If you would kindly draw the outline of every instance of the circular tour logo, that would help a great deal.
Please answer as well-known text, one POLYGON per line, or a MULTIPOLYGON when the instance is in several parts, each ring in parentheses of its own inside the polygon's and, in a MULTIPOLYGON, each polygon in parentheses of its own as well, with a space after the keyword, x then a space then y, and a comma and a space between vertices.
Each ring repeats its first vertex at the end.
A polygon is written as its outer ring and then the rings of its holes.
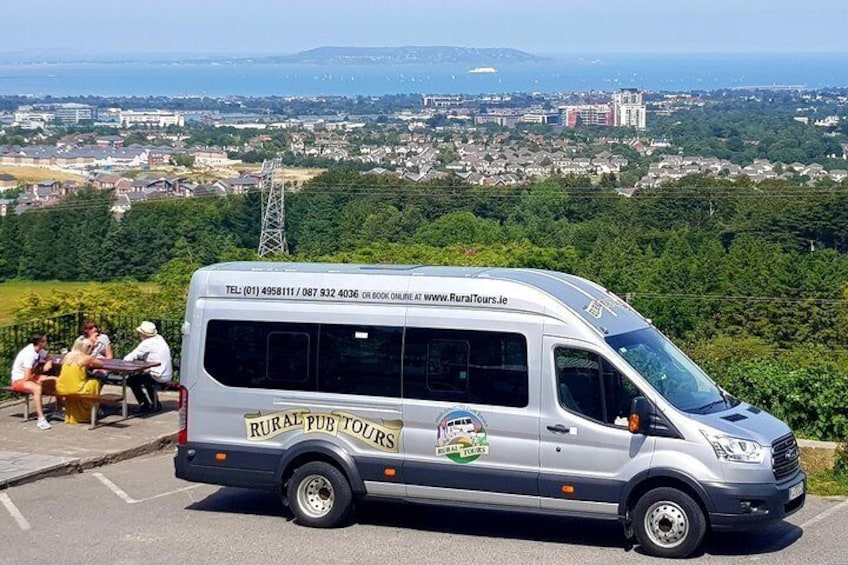
POLYGON ((436 454, 440 456, 445 455, 454 462, 462 464, 470 463, 476 460, 482 455, 488 455, 489 449, 485 424, 481 417, 475 413, 464 409, 452 409, 443 415, 438 421, 436 449, 436 454))

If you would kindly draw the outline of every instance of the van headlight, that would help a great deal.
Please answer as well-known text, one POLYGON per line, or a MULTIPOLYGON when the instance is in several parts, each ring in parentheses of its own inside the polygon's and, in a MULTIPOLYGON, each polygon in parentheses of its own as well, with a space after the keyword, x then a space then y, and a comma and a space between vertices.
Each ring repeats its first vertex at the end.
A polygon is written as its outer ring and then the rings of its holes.
POLYGON ((762 463, 764 458, 764 450, 759 444, 751 440, 733 437, 700 430, 713 448, 718 459, 735 462, 752 463, 762 463))

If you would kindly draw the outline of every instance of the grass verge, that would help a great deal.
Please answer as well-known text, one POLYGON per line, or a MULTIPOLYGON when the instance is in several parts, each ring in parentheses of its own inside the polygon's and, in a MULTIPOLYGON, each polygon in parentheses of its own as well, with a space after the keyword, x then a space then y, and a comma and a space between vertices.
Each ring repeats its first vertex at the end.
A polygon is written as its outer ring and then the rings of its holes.
POLYGON ((832 470, 821 470, 808 475, 808 490, 810 494, 822 496, 848 496, 848 476, 840 475, 832 470))

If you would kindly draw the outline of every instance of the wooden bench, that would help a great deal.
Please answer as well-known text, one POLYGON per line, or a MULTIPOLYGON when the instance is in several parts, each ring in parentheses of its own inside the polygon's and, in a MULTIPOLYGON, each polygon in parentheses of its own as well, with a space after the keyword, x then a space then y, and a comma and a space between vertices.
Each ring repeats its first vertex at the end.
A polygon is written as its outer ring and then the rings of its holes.
POLYGON ((7 393, 16 397, 24 397, 25 401, 25 409, 24 416, 25 420, 29 420, 30 416, 30 393, 16 391, 10 386, 0 386, 0 391, 7 393))
MULTIPOLYGON (((110 405, 121 404, 123 400, 122 395, 114 394, 102 394, 98 395, 90 394, 67 394, 63 395, 54 393, 45 396, 54 396, 57 400, 70 398, 91 401, 91 417, 89 429, 95 428, 97 424, 97 413, 100 405, 110 405)), ((31 393, 16 391, 10 386, 2 386, 0 391, 6 392, 25 399, 25 408, 24 417, 26 421, 30 418, 30 399, 31 393)))
POLYGON ((94 429, 97 425, 97 415, 100 405, 111 405, 122 404, 123 400, 123 396, 118 394, 66 394, 64 395, 56 395, 56 399, 74 399, 90 401, 91 403, 90 424, 89 429, 94 429))

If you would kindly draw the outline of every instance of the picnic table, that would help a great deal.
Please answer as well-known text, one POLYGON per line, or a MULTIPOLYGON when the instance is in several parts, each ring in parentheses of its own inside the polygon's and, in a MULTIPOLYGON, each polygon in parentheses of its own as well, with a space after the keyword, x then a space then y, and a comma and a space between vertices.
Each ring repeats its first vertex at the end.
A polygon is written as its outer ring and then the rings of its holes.
MULTIPOLYGON (((133 374, 145 371, 161 364, 158 362, 136 361, 128 361, 121 359, 100 359, 103 363, 103 370, 120 377, 121 381, 122 395, 122 416, 124 419, 128 418, 127 389, 127 378, 133 374)), ((55 367, 60 367, 62 363, 62 356, 53 354, 51 359, 55 367)))

